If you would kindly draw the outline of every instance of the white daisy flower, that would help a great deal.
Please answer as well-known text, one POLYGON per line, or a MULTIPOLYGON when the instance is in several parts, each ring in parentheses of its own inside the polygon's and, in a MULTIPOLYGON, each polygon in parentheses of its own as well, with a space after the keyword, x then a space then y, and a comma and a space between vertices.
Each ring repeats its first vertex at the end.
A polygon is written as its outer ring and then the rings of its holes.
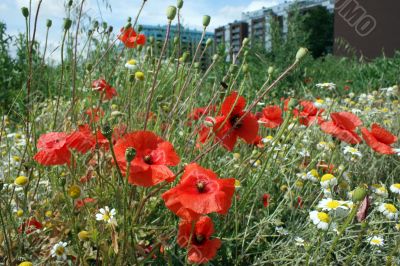
POLYGON ((367 243, 368 243, 373 246, 382 246, 384 245, 384 241, 383 237, 379 236, 372 236, 367 238, 367 243))
POLYGON ((67 244, 68 243, 64 242, 61 241, 54 245, 51 251, 51 256, 56 258, 58 260, 66 260, 67 256, 67 247, 66 249, 67 244))
POLYGON ((389 219, 392 220, 394 220, 398 218, 398 211, 396 207, 392 204, 388 203, 383 203, 379 205, 378 210, 389 219))
POLYGON ((276 227, 275 229, 277 233, 283 235, 287 235, 289 234, 288 230, 287 230, 282 227, 276 227))
POLYGON ((328 151, 332 149, 333 147, 334 149, 334 145, 331 144, 333 143, 329 143, 327 142, 322 141, 317 144, 317 149, 321 151, 328 151))
POLYGON ((136 60, 132 59, 128 61, 127 61, 125 65, 125 67, 129 69, 130 70, 137 70, 138 68, 136 60))
POLYGON ((374 191, 372 192, 382 197, 387 197, 388 195, 388 191, 384 185, 376 184, 375 184, 371 186, 371 190, 374 191))
POLYGON ((314 103, 315 107, 320 108, 325 108, 327 107, 324 100, 322 99, 316 99, 314 103))
POLYGON ((343 150, 344 154, 350 161, 355 161, 360 158, 362 157, 362 156, 361 152, 357 149, 350 146, 345 146, 343 150))
POLYGON ((103 221, 107 223, 117 225, 116 220, 114 216, 116 215, 116 211, 117 210, 113 209, 110 210, 108 206, 104 206, 106 207, 100 209, 99 211, 100 212, 96 214, 96 220, 101 221, 103 221))
POLYGON ((318 182, 320 177, 319 178, 319 174, 317 170, 315 169, 310 170, 308 173, 307 171, 306 179, 311 181, 314 182, 318 182))
POLYGON ((332 197, 332 192, 330 188, 323 188, 322 192, 323 192, 324 197, 328 198, 332 198, 333 196, 332 197))
POLYGON ((299 237, 295 237, 294 241, 295 239, 295 245, 298 246, 304 246, 305 242, 305 240, 303 238, 299 237))
POLYGON ((318 203, 317 208, 327 211, 336 210, 340 208, 344 209, 348 209, 348 205, 347 207, 344 203, 344 201, 341 201, 335 200, 331 198, 327 198, 323 199, 318 203))
POLYGON ((273 136, 267 136, 263 138, 262 137, 262 142, 265 144, 271 142, 273 140, 273 136))
POLYGON ((328 82, 324 83, 320 83, 316 84, 316 88, 317 87, 321 89, 334 90, 336 88, 336 84, 328 82))
POLYGON ((337 181, 336 177, 331 174, 327 174, 323 175, 320 181, 320 183, 323 188, 328 188, 337 185, 337 181))
POLYGON ((400 183, 396 183, 394 184, 393 184, 390 186, 390 190, 394 193, 396 194, 400 194, 400 183))
POLYGON ((326 230, 329 228, 329 224, 331 221, 331 217, 326 213, 325 212, 311 211, 309 214, 309 216, 312 221, 317 227, 319 229, 326 230))

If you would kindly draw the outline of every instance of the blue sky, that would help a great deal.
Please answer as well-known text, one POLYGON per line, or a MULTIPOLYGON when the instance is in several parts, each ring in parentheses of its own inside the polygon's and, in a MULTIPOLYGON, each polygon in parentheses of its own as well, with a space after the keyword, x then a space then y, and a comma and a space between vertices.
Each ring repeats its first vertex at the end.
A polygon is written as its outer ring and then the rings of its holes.
MULTIPOLYGON (((257 10, 264 6, 268 7, 282 1, 283 0, 184 0, 184 5, 182 11, 183 21, 183 25, 188 27, 201 29, 202 21, 202 16, 206 14, 212 17, 211 23, 209 29, 211 32, 216 27, 220 26, 241 18, 241 13, 245 11, 257 10)), ((112 7, 112 11, 108 10, 102 2, 106 0, 85 0, 84 13, 100 21, 105 21, 117 29, 124 25, 128 16, 135 17, 143 0, 107 0, 112 7)), ((43 0, 38 23, 38 33, 37 38, 44 41, 45 35, 45 27, 46 19, 53 19, 53 26, 50 33, 49 43, 50 47, 56 47, 60 41, 60 38, 63 18, 66 17, 65 10, 63 6, 63 0, 43 0)), ((24 20, 20 10, 22 6, 29 6, 29 0, 0 0, 0 20, 6 22, 9 34, 15 34, 19 32, 24 32, 25 28, 24 20)), ((161 24, 165 24, 166 20, 165 11, 167 6, 176 4, 176 0, 148 0, 141 16, 139 20, 139 24, 149 24, 154 25, 161 24)), ((37 5, 38 0, 32 0, 33 6, 37 5)))

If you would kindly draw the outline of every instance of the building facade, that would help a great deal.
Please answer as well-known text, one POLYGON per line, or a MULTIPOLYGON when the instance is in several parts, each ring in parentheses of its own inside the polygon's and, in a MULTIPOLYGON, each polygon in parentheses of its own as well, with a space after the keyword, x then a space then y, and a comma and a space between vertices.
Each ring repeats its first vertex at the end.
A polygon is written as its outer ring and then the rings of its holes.
MULTIPOLYGON (((243 39, 247 37, 254 43, 258 43, 268 50, 271 50, 271 26, 273 22, 277 22, 283 36, 287 35, 288 27, 288 18, 290 15, 290 9, 294 2, 285 1, 285 2, 274 6, 254 11, 242 13, 242 18, 240 21, 236 21, 225 26, 220 27, 215 30, 215 41, 216 45, 223 45, 226 47, 226 51, 230 53, 230 60, 236 54, 242 44, 243 39)), ((295 2, 300 11, 301 12, 305 12, 309 9, 319 6, 325 7, 329 12, 333 13, 335 0, 303 0, 295 2)))

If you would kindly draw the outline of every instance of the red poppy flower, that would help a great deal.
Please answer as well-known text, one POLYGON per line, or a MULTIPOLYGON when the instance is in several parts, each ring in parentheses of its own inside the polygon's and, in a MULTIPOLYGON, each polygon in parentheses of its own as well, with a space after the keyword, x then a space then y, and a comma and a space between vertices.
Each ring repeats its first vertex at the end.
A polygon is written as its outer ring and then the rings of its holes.
POLYGON ((127 165, 125 157, 125 153, 128 148, 134 148, 136 151, 136 155, 130 167, 129 183, 147 187, 152 186, 164 181, 172 182, 176 176, 167 166, 175 166, 180 162, 180 158, 176 153, 171 143, 164 140, 152 132, 148 131, 138 131, 136 132, 130 133, 119 139, 115 145, 115 153, 118 165, 125 176, 127 169, 127 165))
POLYGON ((298 195, 297 200, 296 208, 302 208, 303 206, 303 201, 301 197, 299 196, 298 195))
POLYGON ((319 109, 315 106, 313 102, 309 101, 301 101, 299 105, 303 107, 301 111, 297 109, 293 110, 294 115, 295 117, 299 117, 299 123, 308 127, 316 122, 321 123, 323 119, 319 116, 324 112, 324 109, 319 109))
POLYGON ((235 179, 231 178, 221 179, 211 170, 203 168, 197 164, 193 163, 186 166, 179 184, 175 187, 169 190, 162 195, 163 198, 167 207, 177 215, 182 218, 188 220, 194 220, 202 215, 214 212, 221 214, 226 214, 230 208, 232 199, 235 189, 235 179))
POLYGON ((238 137, 243 139, 246 143, 251 144, 253 143, 257 136, 259 127, 256 116, 251 113, 245 114, 244 107, 245 109, 246 101, 243 96, 239 96, 237 92, 232 92, 232 94, 226 98, 222 105, 221 111, 221 115, 216 118, 216 122, 213 128, 213 132, 215 133, 217 138, 221 140, 224 147, 230 151, 232 151, 236 142, 238 137), (237 123, 241 118, 241 121, 238 125, 237 123))
POLYGON ((118 95, 115 88, 111 87, 111 85, 107 83, 104 79, 99 79, 92 82, 92 90, 97 91, 103 94, 103 98, 106 100, 109 100, 118 95))
POLYGON ((177 238, 178 245, 189 248, 188 253, 188 260, 193 263, 206 263, 215 257, 217 250, 221 247, 221 242, 219 238, 210 239, 210 238, 214 232, 214 226, 212 220, 207 216, 202 216, 196 222, 192 233, 192 223, 189 221, 181 221, 179 225, 178 237, 177 238))
POLYGON ((355 129, 359 126, 362 125, 362 121, 355 115, 349 112, 340 112, 336 113, 331 114, 332 121, 321 122, 321 129, 325 132, 341 140, 350 144, 357 144, 362 141, 360 137, 355 133, 355 129))
POLYGON ((79 126, 78 130, 72 133, 68 136, 66 140, 67 144, 68 147, 74 149, 83 154, 84 154, 90 150, 95 147, 96 142, 96 138, 95 137, 92 133, 90 128, 88 124, 83 125, 79 126))
POLYGON ((66 140, 68 135, 62 132, 52 132, 45 134, 41 135, 38 141, 37 146, 39 151, 33 158, 34 160, 43 165, 47 166, 54 165, 58 165, 69 164, 70 162, 71 153, 68 148, 66 144, 67 144, 66 140))
POLYGON ((269 206, 270 194, 263 194, 262 199, 263 206, 265 207, 265 208, 269 206))
POLYGON ((92 124, 93 122, 97 122, 103 117, 105 113, 104 112, 101 108, 90 108, 86 110, 85 113, 89 118, 89 124, 92 124))
POLYGON ((127 27, 129 28, 123 28, 121 29, 121 33, 118 37, 120 41, 121 40, 124 43, 125 47, 130 48, 136 48, 138 44, 139 45, 145 45, 146 41, 146 36, 143 34, 137 34, 132 27, 127 27))
POLYGON ((268 106, 263 109, 261 115, 263 115, 259 119, 260 122, 267 128, 274 128, 279 127, 282 123, 283 122, 282 115, 282 111, 280 107, 276 105, 272 106, 268 106))
POLYGON ((43 225, 33 217, 28 219, 22 224, 19 226, 18 231, 21 235, 21 233, 25 232, 27 235, 32 233, 43 228, 43 225))
POLYGON ((87 204, 94 203, 96 202, 96 200, 92 198, 83 198, 85 199, 80 199, 75 201, 75 208, 79 209, 83 207, 87 204))
POLYGON ((375 123, 371 126, 371 131, 369 131, 365 128, 361 128, 362 135, 364 139, 368 146, 369 146, 375 151, 382 154, 393 154, 397 153, 395 151, 390 145, 394 143, 398 140, 398 138, 385 129, 383 128, 379 125, 375 123))

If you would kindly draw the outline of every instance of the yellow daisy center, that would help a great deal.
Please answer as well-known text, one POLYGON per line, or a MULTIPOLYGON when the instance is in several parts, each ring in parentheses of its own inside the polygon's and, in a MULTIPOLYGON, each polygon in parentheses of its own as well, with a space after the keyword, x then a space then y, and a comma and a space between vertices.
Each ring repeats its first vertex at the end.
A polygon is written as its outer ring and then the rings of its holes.
POLYGON ((318 212, 318 215, 317 216, 319 220, 323 222, 328 223, 330 222, 330 216, 326 213, 322 212, 318 212))
POLYGON ((316 102, 321 104, 324 103, 324 100, 320 99, 317 99, 316 102))
POLYGON ((62 256, 64 254, 65 250, 66 249, 62 246, 61 246, 57 247, 57 248, 55 252, 57 256, 62 256))
POLYGON ((378 244, 376 245, 381 244, 381 240, 379 239, 372 239, 371 242, 373 244, 378 244))
POLYGON ((136 61, 133 59, 129 60, 127 63, 130 65, 136 65, 136 61))
POLYGON ((111 217, 110 216, 108 212, 105 212, 105 214, 103 214, 103 220, 106 221, 110 220, 111 217))
POLYGON ((400 189, 400 183, 397 183, 395 184, 392 185, 397 189, 400 189))
POLYGON ((310 172, 311 175, 317 178, 319 177, 319 175, 316 169, 312 169, 310 172))
POLYGON ((339 207, 340 205, 340 203, 338 201, 334 200, 330 201, 329 201, 326 206, 331 209, 335 209, 339 207))
POLYGON ((396 207, 392 204, 386 204, 384 205, 386 210, 387 210, 391 213, 396 213, 397 211, 396 207))
POLYGON ((326 175, 322 176, 321 180, 322 182, 331 180, 335 178, 332 174, 324 174, 326 175))

